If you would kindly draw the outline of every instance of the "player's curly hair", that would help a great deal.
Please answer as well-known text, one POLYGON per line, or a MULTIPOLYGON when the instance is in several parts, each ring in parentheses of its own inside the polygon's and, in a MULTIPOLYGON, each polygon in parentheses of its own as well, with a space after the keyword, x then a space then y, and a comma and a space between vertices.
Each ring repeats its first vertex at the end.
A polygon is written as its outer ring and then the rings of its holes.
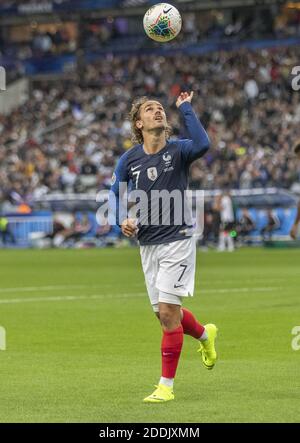
MULTIPOLYGON (((129 114, 129 119, 131 123, 131 125, 132 135, 131 140, 133 144, 139 144, 143 143, 143 139, 142 130, 136 127, 136 122, 140 117, 140 109, 143 104, 150 100, 157 100, 146 96, 142 96, 142 97, 136 99, 132 104, 131 110, 129 114)), ((167 139, 171 136, 172 131, 171 127, 168 125, 166 129, 166 137, 167 139)))

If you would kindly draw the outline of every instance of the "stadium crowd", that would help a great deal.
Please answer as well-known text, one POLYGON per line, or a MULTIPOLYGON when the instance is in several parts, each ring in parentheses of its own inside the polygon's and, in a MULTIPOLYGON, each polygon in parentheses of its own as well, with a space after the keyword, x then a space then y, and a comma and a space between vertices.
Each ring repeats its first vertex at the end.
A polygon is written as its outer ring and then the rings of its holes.
MULTIPOLYGON (((31 27, 18 27, 18 38, 13 38, 9 25, 0 31, 0 55, 24 61, 32 58, 45 59, 50 56, 77 54, 78 49, 83 49, 88 52, 97 52, 104 49, 111 50, 134 45, 135 50, 156 47, 160 45, 146 37, 141 26, 139 16, 125 17, 113 17, 109 16, 105 18, 88 19, 79 24, 75 21, 66 22, 54 20, 47 24, 41 24, 33 23, 31 27)), ((212 41, 228 42, 268 38, 278 39, 289 37, 298 37, 300 29, 300 11, 282 8, 271 12, 263 10, 252 11, 238 10, 226 13, 214 10, 209 11, 183 12, 183 29, 176 39, 168 43, 169 47, 181 47, 191 44, 197 44, 212 41)), ((63 0, 57 0, 58 4, 63 0)), ((19 1, 24 5, 25 1, 19 1)))
POLYGON ((293 91, 291 85, 291 69, 299 63, 300 48, 294 47, 252 51, 242 49, 232 52, 220 52, 194 56, 178 55, 170 57, 146 56, 123 59, 111 56, 86 66, 78 79, 73 80, 36 84, 28 101, 8 116, 0 116, 0 201, 6 210, 14 202, 26 202, 30 205, 34 197, 53 192, 76 192, 95 191, 109 187, 112 173, 117 159, 125 150, 131 148, 130 133, 130 123, 127 118, 131 102, 135 97, 146 94, 157 97, 166 107, 169 122, 173 129, 173 137, 186 137, 185 132, 174 104, 181 89, 196 91, 193 106, 209 133, 213 147, 206 156, 191 166, 191 186, 195 188, 210 189, 227 187, 240 189, 257 187, 274 186, 289 188, 299 179, 291 148, 300 134, 300 107, 299 92, 293 91))

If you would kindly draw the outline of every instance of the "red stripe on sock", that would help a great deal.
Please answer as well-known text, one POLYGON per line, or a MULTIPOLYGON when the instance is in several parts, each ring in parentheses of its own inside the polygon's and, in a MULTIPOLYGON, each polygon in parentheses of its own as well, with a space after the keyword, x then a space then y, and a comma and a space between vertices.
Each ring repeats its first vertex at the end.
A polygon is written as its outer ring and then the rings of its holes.
POLYGON ((198 339, 200 338, 205 330, 204 326, 201 325, 196 319, 192 313, 188 309, 184 308, 182 308, 183 316, 183 318, 181 322, 183 329, 184 334, 186 334, 198 339))
POLYGON ((162 343, 161 344, 162 366, 162 376, 168 378, 174 378, 175 376, 180 356, 183 343, 183 328, 181 324, 179 327, 172 331, 163 331, 162 343))

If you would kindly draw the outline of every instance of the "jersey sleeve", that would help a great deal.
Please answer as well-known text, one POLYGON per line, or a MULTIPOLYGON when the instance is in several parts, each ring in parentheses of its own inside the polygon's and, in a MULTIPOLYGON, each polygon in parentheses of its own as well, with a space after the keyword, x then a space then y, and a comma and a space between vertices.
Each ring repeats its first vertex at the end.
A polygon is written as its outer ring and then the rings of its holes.
POLYGON ((109 194, 109 209, 111 217, 111 220, 114 220, 116 224, 120 226, 122 224, 123 220, 127 218, 127 204, 124 203, 123 197, 127 187, 129 180, 128 170, 127 165, 127 152, 120 157, 113 174, 111 186, 109 194))
POLYGON ((200 121, 195 114, 191 105, 189 102, 185 102, 180 105, 179 109, 184 118, 184 122, 188 132, 190 139, 180 140, 180 145, 182 158, 185 163, 189 164, 201 157, 207 152, 210 146, 210 141, 208 136, 200 121))

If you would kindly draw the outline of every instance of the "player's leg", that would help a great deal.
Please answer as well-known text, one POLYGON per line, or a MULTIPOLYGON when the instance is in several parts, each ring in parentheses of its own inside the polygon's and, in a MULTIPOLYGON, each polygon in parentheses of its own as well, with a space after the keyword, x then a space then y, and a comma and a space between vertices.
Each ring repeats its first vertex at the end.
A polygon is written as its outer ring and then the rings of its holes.
POLYGON ((196 339, 199 340, 206 340, 207 338, 207 334, 204 326, 198 322, 198 321, 192 312, 186 308, 181 307, 181 322, 183 329, 184 334, 187 335, 191 336, 196 339))
POLYGON ((162 325, 163 333, 161 346, 162 360, 162 375, 156 390, 148 397, 143 400, 147 402, 164 402, 174 399, 173 384, 182 348, 184 329, 187 334, 193 336, 200 341, 200 348, 203 362, 207 368, 211 369, 216 358, 214 343, 216 335, 216 325, 207 325, 207 330, 198 322, 190 311, 181 309, 181 296, 193 296, 196 258, 196 247, 195 242, 193 238, 172 243, 168 245, 157 245, 155 260, 151 259, 145 253, 141 254, 147 285, 149 296, 154 310, 162 325), (159 271, 150 272, 155 263, 159 263, 159 271), (159 305, 156 304, 157 296, 154 289, 159 289, 159 305), (153 275, 156 275, 156 287, 153 289, 153 275), (207 361, 207 356, 215 359, 207 361))
POLYGON ((183 343, 183 328, 181 322, 181 302, 179 297, 173 295, 160 292, 159 295, 159 312, 162 329, 161 356, 162 358, 162 371, 161 378, 159 383, 169 387, 173 388, 174 381, 183 343))
MULTIPOLYGON (((159 302, 168 301, 163 299, 163 293, 172 294, 169 298, 169 302, 176 297, 183 301, 187 296, 193 296, 194 288, 196 264, 196 243, 194 238, 184 240, 175 242, 161 248, 161 253, 159 256, 160 263, 159 272, 157 278, 157 286, 160 290, 159 295, 159 302)), ((185 308, 181 308, 181 321, 184 333, 192 336, 198 340, 199 348, 204 366, 209 369, 213 369, 217 357, 215 349, 215 341, 217 333, 217 329, 215 325, 211 324, 204 326, 199 323, 191 311, 185 308)))
MULTIPOLYGON (((189 296, 193 297, 196 265, 196 242, 194 238, 190 238, 185 240, 172 243, 165 247, 164 253, 160 258, 160 268, 157 280, 157 285, 160 291, 159 296, 159 301, 163 301, 164 297, 163 294, 173 294, 166 300, 173 300, 173 303, 180 302, 189 296)), ((190 335, 197 339, 201 338, 204 333, 204 327, 198 322, 193 314, 187 308, 181 308, 180 312, 181 318, 181 323, 185 334, 190 335)))
POLYGON ((234 244, 234 240, 232 236, 231 237, 231 233, 234 227, 234 225, 233 223, 229 223, 228 222, 226 232, 227 230, 227 235, 228 251, 230 252, 234 251, 235 247, 234 244))
POLYGON ((226 247, 226 237, 225 233, 223 229, 220 229, 219 236, 218 251, 222 252, 225 251, 226 247))
POLYGON ((217 327, 213 324, 208 324, 204 326, 200 324, 191 311, 185 308, 181 308, 181 321, 183 328, 184 334, 189 335, 198 340, 200 345, 198 350, 201 354, 203 364, 207 369, 211 369, 214 367, 217 357, 215 346, 215 341, 217 334, 217 327))
MULTIPOLYGON (((200 323, 199 322, 191 311, 186 308, 181 307, 180 312, 181 326, 182 324, 183 329, 183 333, 192 337, 200 341, 206 340, 208 337, 204 326, 200 323)), ((155 313, 158 319, 160 320, 160 317, 159 308, 155 313)))
POLYGON ((158 246, 152 245, 146 246, 140 246, 140 252, 142 265, 147 291, 152 308, 154 312, 159 319, 159 292, 156 286, 156 278, 158 271, 157 247, 158 246))
POLYGON ((183 343, 183 328, 181 324, 181 302, 180 298, 171 294, 160 292, 159 295, 159 318, 161 323, 162 329, 161 354, 162 364, 162 370, 160 379, 155 391, 150 395, 144 399, 144 402, 155 403, 159 403, 169 401, 174 399, 173 387, 174 381, 183 343))
MULTIPOLYGON (((148 294, 152 308, 161 323, 160 317, 159 308, 159 291, 156 287, 156 277, 158 273, 158 267, 157 248, 159 247, 152 245, 154 246, 142 246, 140 249, 142 263, 148 294)), ((175 399, 174 398, 173 390, 166 385, 162 385, 162 387, 159 382, 156 390, 149 396, 144 399, 144 402, 149 403, 159 403, 171 400, 175 399)), ((162 316, 164 322, 170 324, 166 319, 169 313, 165 312, 162 316)), ((168 317, 174 317, 170 312, 168 317)), ((178 306, 179 311, 180 313, 180 306, 178 306)))

